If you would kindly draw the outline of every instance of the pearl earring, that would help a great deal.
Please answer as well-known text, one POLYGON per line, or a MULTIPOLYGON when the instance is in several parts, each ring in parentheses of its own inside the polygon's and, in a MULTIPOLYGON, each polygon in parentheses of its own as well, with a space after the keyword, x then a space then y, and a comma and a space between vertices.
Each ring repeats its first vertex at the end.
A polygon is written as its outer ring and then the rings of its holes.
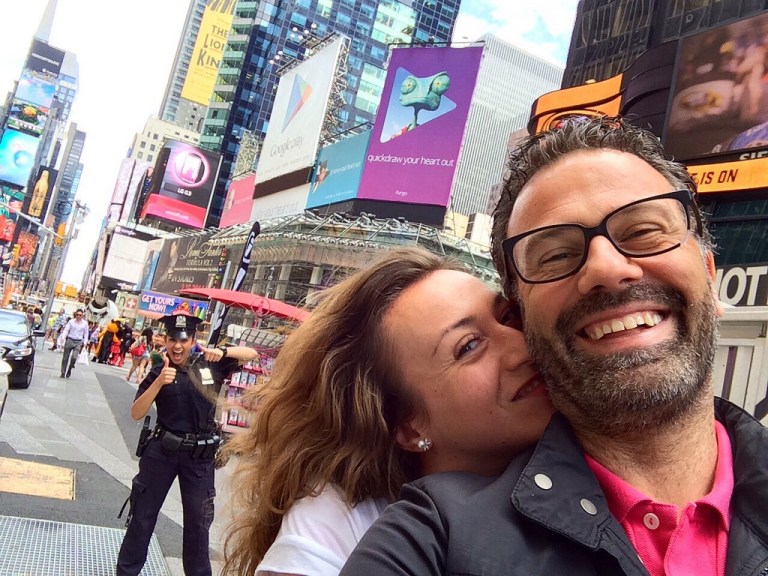
POLYGON ((425 438, 418 440, 417 445, 417 446, 421 451, 425 452, 431 449, 432 445, 432 441, 427 438, 425 438))

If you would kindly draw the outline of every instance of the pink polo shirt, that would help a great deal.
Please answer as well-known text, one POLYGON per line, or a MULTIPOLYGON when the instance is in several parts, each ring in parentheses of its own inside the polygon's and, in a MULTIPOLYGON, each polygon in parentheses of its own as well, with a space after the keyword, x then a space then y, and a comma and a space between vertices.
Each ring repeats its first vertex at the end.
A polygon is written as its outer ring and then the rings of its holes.
POLYGON ((709 494, 697 501, 686 506, 678 521, 678 506, 653 501, 604 467, 587 454, 586 460, 605 493, 609 510, 619 521, 651 576, 676 576, 703 575, 724 576, 730 518, 730 501, 734 485, 731 443, 725 428, 716 421, 716 435, 718 446, 718 455, 713 487, 709 494))

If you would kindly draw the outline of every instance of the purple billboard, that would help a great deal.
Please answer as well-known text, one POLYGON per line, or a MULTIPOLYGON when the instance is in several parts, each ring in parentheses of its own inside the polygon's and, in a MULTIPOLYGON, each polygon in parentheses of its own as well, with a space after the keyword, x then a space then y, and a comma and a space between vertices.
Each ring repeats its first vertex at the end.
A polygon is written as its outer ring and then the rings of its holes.
POLYGON ((360 186, 358 198, 430 205, 447 206, 483 49, 479 47, 463 48, 429 48, 402 48, 393 50, 376 121, 373 129, 360 186))

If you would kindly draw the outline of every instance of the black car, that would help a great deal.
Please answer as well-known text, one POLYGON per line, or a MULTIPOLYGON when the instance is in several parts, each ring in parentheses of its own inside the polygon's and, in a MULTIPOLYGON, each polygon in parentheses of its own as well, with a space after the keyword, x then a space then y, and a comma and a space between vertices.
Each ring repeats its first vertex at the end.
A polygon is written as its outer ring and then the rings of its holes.
POLYGON ((0 355, 11 367, 11 373, 8 377, 9 386, 13 388, 28 388, 31 382, 34 368, 35 350, 35 341, 32 328, 29 324, 25 313, 13 310, 0 309, 0 355))

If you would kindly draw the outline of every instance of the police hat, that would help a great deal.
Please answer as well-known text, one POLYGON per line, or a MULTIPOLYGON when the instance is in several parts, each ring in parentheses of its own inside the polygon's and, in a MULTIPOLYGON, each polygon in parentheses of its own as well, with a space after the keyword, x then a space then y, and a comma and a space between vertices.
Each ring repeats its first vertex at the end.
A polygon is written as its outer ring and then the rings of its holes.
POLYGON ((169 314, 164 316, 159 319, 161 323, 165 326, 167 336, 174 339, 181 340, 193 337, 197 326, 202 320, 194 316, 185 311, 176 310, 169 314))

